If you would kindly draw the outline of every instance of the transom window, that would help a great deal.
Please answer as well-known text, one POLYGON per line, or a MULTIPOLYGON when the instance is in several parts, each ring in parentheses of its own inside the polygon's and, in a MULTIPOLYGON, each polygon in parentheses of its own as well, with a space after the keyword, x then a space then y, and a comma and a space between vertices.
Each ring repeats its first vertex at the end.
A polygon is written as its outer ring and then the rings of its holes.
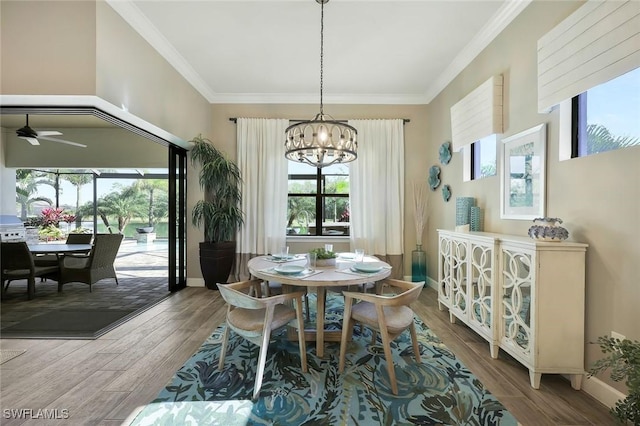
POLYGON ((593 88, 573 98, 572 103, 572 126, 571 130, 572 140, 571 158, 581 157, 627 147, 640 145, 640 67, 621 76, 593 88))
POLYGON ((287 227, 287 235, 339 236, 350 235, 349 185, 349 169, 347 164, 336 164, 322 168, 316 168, 305 164, 289 161, 288 190, 287 227))

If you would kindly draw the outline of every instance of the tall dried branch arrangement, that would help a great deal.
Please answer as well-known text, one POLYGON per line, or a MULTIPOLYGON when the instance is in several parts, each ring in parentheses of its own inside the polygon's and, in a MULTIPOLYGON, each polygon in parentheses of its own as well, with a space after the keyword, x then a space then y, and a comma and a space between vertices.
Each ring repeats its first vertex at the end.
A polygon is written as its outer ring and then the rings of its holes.
POLYGON ((424 229, 427 223, 428 217, 427 207, 428 205, 428 192, 426 189, 426 185, 422 183, 413 183, 413 193, 414 215, 417 243, 421 246, 424 229))

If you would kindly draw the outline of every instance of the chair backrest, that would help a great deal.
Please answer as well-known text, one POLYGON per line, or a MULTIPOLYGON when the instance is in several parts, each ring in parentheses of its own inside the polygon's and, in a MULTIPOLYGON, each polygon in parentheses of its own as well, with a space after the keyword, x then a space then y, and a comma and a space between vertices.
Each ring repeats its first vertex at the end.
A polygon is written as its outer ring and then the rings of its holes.
POLYGON ((93 234, 78 233, 70 233, 67 237, 66 243, 69 244, 90 244, 92 240, 93 236, 93 234))
POLYGON ((91 251, 91 258, 90 267, 93 268, 109 267, 113 265, 123 238, 123 234, 96 234, 93 247, 91 251))
POLYGON ((0 250, 1 264, 2 270, 29 270, 33 271, 35 268, 33 258, 26 242, 1 242, 0 250))
POLYGON ((425 282, 413 282, 391 279, 383 280, 383 283, 400 290, 395 296, 387 298, 383 304, 390 306, 400 306, 402 305, 407 306, 416 301, 419 297, 424 286, 425 282))
POLYGON ((246 281, 244 282, 226 284, 218 284, 218 290, 225 301, 230 305, 236 307, 248 309, 261 309, 265 308, 265 303, 260 299, 249 295, 240 291, 242 289, 247 288, 251 285, 251 281, 246 281))

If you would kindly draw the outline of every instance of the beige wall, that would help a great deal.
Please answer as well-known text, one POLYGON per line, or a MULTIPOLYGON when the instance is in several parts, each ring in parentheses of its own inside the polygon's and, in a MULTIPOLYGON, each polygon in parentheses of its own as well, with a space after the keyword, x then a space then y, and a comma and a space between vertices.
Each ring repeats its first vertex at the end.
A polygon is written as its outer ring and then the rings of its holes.
POLYGON ((95 94, 105 100, 119 107, 123 106, 131 113, 186 141, 200 133, 207 134, 211 131, 210 105, 177 71, 108 5, 98 1, 96 11, 96 66, 95 70, 96 82, 95 94))
MULTIPOLYGON (((450 107, 493 74, 503 73, 505 77, 506 122, 504 136, 512 135, 541 123, 548 124, 547 161, 547 216, 562 218, 572 240, 588 243, 586 277, 586 339, 591 342, 613 330, 633 339, 640 339, 640 311, 637 307, 640 296, 640 224, 640 147, 631 148, 559 162, 559 115, 557 110, 547 114, 537 114, 537 39, 580 6, 582 2, 534 2, 429 105, 429 151, 436 153, 439 143, 450 138, 450 107)), ((431 206, 428 252, 433 254, 437 251, 436 228, 454 229, 455 225, 455 196, 473 196, 485 210, 485 231, 525 235, 532 222, 500 219, 500 184, 498 176, 471 182, 462 182, 462 153, 455 153, 450 164, 442 167, 444 180, 452 186, 452 201, 445 204, 439 196, 431 206)), ((586 369, 602 355, 597 345, 586 344, 586 369)), ((437 264, 435 256, 429 256, 429 276, 437 278, 437 264)))
MULTIPOLYGON (((427 159, 426 140, 424 136, 427 132, 426 106, 422 105, 324 105, 324 111, 338 119, 404 118, 411 121, 405 125, 405 180, 407 184, 405 190, 405 198, 407 204, 405 208, 405 253, 409 253, 415 246, 416 238, 413 223, 413 211, 410 206, 411 194, 411 182, 416 181, 426 182, 427 174, 427 163, 435 159, 427 159)), ((211 106, 213 131, 211 138, 215 145, 235 160, 237 156, 236 149, 236 125, 228 118, 247 117, 254 117, 300 119, 311 119, 318 113, 320 105, 278 104, 215 104, 211 106)), ((189 241, 188 258, 197 260, 198 248, 193 244, 194 239, 201 238, 191 226, 187 235, 189 241)), ((197 199, 192 194, 200 194, 194 176, 189 183, 188 213, 197 199)), ((188 277, 201 278, 201 273, 196 262, 191 262, 188 268, 188 277)), ((405 258, 405 275, 410 269, 410 259, 405 258)), ((305 250, 306 245, 300 245, 299 250, 305 250)), ((360 145, 367 142, 360 140, 360 145)))
POLYGON ((0 4, 1 39, 0 50, 2 56, 0 86, 3 94, 37 95, 95 95, 95 50, 96 40, 94 28, 96 23, 95 4, 91 2, 63 1, 9 1, 3 0, 0 4))

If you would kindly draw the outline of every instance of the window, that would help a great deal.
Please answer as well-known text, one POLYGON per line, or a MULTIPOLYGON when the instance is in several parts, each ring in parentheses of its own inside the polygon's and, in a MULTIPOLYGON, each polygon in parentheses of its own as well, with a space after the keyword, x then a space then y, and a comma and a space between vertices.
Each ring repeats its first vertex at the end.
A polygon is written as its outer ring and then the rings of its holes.
POLYGON ((287 235, 339 236, 349 235, 350 226, 349 195, 349 169, 347 164, 336 164, 322 168, 316 168, 305 164, 289 161, 287 224, 287 235))
POLYGON ((471 144, 471 153, 470 157, 471 169, 470 178, 474 180, 496 175, 497 147, 497 135, 493 134, 471 144))
POLYGON ((626 147, 640 145, 640 67, 621 76, 588 90, 572 99, 571 132, 571 158, 581 157, 626 147))

